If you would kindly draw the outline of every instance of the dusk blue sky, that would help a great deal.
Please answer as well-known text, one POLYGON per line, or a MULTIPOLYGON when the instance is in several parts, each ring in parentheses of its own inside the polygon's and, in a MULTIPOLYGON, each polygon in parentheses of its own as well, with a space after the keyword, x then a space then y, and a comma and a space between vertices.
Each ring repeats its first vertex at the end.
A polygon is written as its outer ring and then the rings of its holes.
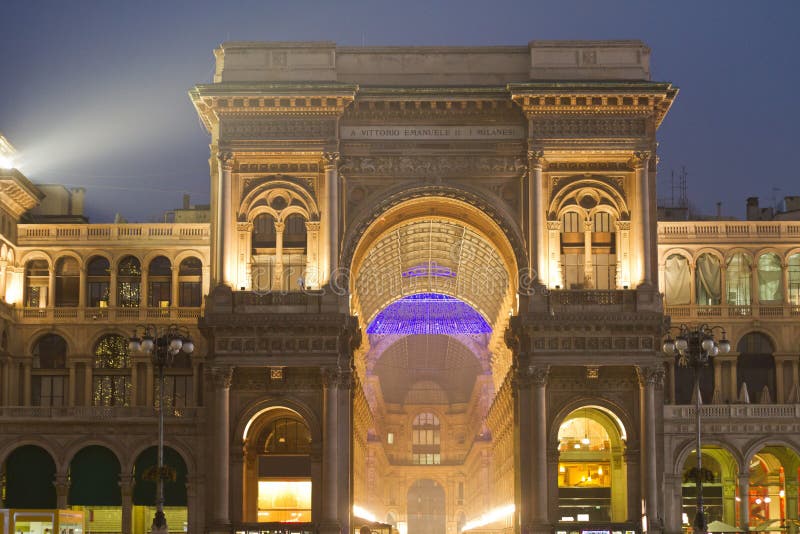
POLYGON ((249 1, 108 0, 2 1, 0 8, 0 131, 21 151, 22 171, 34 181, 87 187, 87 210, 94 223, 111 220, 117 211, 130 220, 156 220, 163 211, 179 206, 182 193, 192 193, 193 203, 209 201, 208 136, 200 124, 186 92, 196 83, 210 82, 213 66, 212 49, 225 40, 330 40, 342 45, 521 45, 536 39, 642 39, 652 48, 652 78, 678 85, 681 93, 659 132, 661 184, 668 182, 669 171, 687 167, 690 199, 701 210, 713 214, 717 200, 722 202, 724 215, 743 216, 746 196, 761 196, 763 206, 786 195, 800 194, 800 173, 795 169, 800 111, 797 89, 800 76, 800 33, 797 29, 799 1, 548 1, 398 1, 249 1))

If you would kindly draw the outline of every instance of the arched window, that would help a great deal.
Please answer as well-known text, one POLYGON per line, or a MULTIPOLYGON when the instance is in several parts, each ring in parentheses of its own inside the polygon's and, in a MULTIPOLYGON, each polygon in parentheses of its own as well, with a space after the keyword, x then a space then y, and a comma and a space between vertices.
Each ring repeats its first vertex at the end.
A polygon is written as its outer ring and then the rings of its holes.
POLYGON ((291 248, 306 248, 306 233, 305 218, 299 214, 291 214, 285 219, 284 236, 284 247, 291 248))
POLYGON ((791 255, 788 259, 788 291, 789 303, 795 305, 800 305, 800 253, 791 255))
POLYGON ((200 307, 202 304, 202 263, 198 258, 190 257, 185 259, 180 263, 178 276, 179 292, 179 306, 184 307, 200 307))
POLYGON ((737 361, 737 391, 741 391, 742 385, 746 384, 748 395, 751 402, 775 402, 775 363, 773 355, 774 348, 770 339, 765 334, 754 332, 744 336, 737 345, 737 350, 739 354, 737 361))
POLYGON ((118 266, 117 291, 117 306, 122 307, 139 307, 140 303, 141 277, 141 265, 139 260, 132 256, 127 256, 121 260, 118 266))
POLYGON ((31 260, 26 263, 25 272, 25 307, 43 308, 48 306, 47 302, 49 282, 49 263, 45 260, 31 260))
POLYGON ((276 245, 276 239, 275 220, 271 214, 263 213, 255 217, 253 221, 253 230, 251 242, 253 249, 260 248, 274 248, 276 245))
POLYGON ((758 271, 759 293, 759 300, 763 303, 773 303, 778 304, 783 301, 783 283, 782 279, 783 275, 781 261, 780 257, 774 253, 766 253, 759 256, 757 265, 758 271))
POLYGON ((71 257, 62 257, 57 260, 55 266, 55 306, 60 307, 77 307, 79 304, 80 282, 80 268, 77 260, 71 257))
POLYGON ((673 254, 667 257, 665 264, 665 303, 672 306, 679 305, 688 305, 691 301, 691 281, 689 265, 688 259, 679 254, 673 254))
POLYGON ((706 253, 699 256, 696 263, 695 283, 696 287, 696 304, 702 306, 719 305, 721 302, 721 275, 720 262, 718 258, 711 254, 706 253))
POLYGON ((110 278, 110 265, 107 258, 100 256, 95 256, 88 261, 87 266, 87 307, 104 307, 108 305, 110 278))
POLYGON ((750 257, 743 253, 735 253, 727 260, 726 281, 726 301, 728 305, 743 306, 748 306, 752 303, 751 296, 751 273, 752 263, 750 257))
POLYGON ((100 406, 125 406, 129 405, 130 375, 128 345, 128 340, 120 335, 110 334, 99 339, 94 348, 93 404, 100 406))
POLYGON ((148 307, 169 307, 171 304, 171 297, 172 285, 171 280, 172 272, 170 260, 163 256, 158 256, 151 261, 148 268, 148 307))
POLYGON ((31 387, 33 405, 44 406, 61 406, 65 404, 65 395, 67 383, 66 361, 67 347, 66 341, 60 336, 55 334, 46 334, 38 339, 32 349, 33 363, 31 387))
POLYGON ((311 435, 307 426, 301 421, 291 418, 280 418, 272 422, 270 429, 268 433, 264 449, 267 454, 310 454, 311 435))
POLYGON ((595 213, 592 217, 592 233, 591 240, 594 289, 616 289, 616 229, 615 218, 609 213, 601 211, 595 213))
POLYGON ((582 289, 585 284, 585 246, 584 225, 582 216, 578 212, 570 211, 562 214, 561 244, 563 277, 565 289, 582 289))
POLYGON ((420 413, 414 419, 412 425, 412 463, 416 465, 437 465, 441 463, 440 424, 438 417, 432 413, 420 413))

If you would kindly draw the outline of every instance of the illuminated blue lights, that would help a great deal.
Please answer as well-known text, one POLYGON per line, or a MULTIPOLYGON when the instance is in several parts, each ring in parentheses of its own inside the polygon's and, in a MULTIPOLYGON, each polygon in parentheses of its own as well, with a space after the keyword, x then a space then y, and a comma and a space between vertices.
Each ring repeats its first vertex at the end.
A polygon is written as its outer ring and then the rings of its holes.
POLYGON ((440 265, 432 261, 420 265, 409 268, 402 272, 402 278, 430 277, 428 276, 455 278, 457 273, 448 267, 440 265))
POLYGON ((436 293, 422 293, 404 297, 389 305, 376 316, 367 328, 367 334, 389 335, 434 334, 452 335, 457 334, 480 334, 491 333, 491 328, 484 318, 468 304, 454 297, 436 293))

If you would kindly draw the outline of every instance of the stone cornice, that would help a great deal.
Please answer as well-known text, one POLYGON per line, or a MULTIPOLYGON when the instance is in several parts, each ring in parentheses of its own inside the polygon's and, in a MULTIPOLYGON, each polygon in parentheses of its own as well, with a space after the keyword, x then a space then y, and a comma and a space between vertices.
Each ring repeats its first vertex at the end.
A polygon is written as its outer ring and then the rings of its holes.
POLYGON ((241 116, 285 115, 292 116, 340 116, 353 101, 358 88, 356 84, 338 83, 266 83, 227 82, 221 83, 197 85, 188 93, 204 125, 211 131, 222 115, 241 116))
POLYGON ((565 114, 578 115, 619 114, 623 115, 640 114, 653 114, 656 121, 656 128, 660 125, 678 93, 678 89, 669 83, 661 82, 638 81, 623 82, 534 82, 509 84, 508 88, 512 98, 523 110, 529 118, 541 115, 565 114))
POLYGON ((26 211, 36 206, 44 196, 22 173, 15 169, 2 169, 0 173, 0 196, 3 205, 17 220, 26 211))

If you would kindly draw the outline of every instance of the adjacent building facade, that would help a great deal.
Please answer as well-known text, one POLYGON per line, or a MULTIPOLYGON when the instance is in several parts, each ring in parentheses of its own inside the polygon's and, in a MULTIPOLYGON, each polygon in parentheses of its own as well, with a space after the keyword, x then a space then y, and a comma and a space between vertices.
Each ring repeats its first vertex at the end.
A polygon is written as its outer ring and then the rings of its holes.
POLYGON ((262 532, 286 522, 298 531, 349 532, 368 521, 390 524, 401 533, 518 532, 680 532, 694 515, 694 479, 703 476, 709 518, 745 528, 793 529, 798 515, 800 380, 800 223, 789 221, 656 222, 656 134, 678 92, 671 84, 650 80, 649 49, 640 41, 534 42, 522 47, 348 48, 329 43, 225 43, 217 49, 214 81, 191 89, 190 98, 211 136, 211 222, 127 224, 20 223, 24 214, 42 202, 43 193, 15 169, 0 170, 3 242, 0 252, 0 446, 6 509, 84 509, 92 532, 145 532, 152 517, 157 409, 165 410, 168 479, 166 501, 169 530, 196 532, 262 532), (690 373, 660 350, 668 320, 724 327, 736 351, 716 358, 703 378, 703 470, 697 471, 690 373), (195 339, 196 351, 168 368, 163 407, 149 357, 128 352, 127 338, 139 325, 180 328, 195 339))

